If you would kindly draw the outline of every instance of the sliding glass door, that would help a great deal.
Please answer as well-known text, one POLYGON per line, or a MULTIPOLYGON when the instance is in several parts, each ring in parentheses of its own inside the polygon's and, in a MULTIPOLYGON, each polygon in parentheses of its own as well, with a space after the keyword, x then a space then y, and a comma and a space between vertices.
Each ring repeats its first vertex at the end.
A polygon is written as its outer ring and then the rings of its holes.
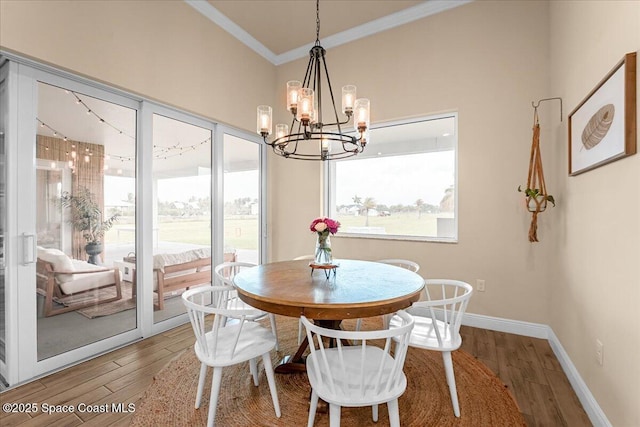
POLYGON ((161 108, 154 108, 153 121, 153 159, 152 190, 153 220, 153 270, 151 276, 153 286, 154 324, 187 312, 180 296, 187 288, 211 283, 212 238, 211 167, 213 133, 211 124, 161 108))
POLYGON ((263 228, 262 217, 263 209, 262 186, 263 182, 261 162, 261 144, 247 135, 228 130, 223 133, 224 164, 223 171, 224 241, 224 261, 238 261, 259 264, 262 260, 261 236, 263 228))
POLYGON ((0 59, 0 103, 2 110, 0 125, 0 162, 0 271, 0 375, 13 385, 188 322, 180 295, 187 289, 212 283, 212 266, 224 261, 262 262, 265 254, 265 190, 264 149, 257 137, 90 81, 20 59, 0 59))

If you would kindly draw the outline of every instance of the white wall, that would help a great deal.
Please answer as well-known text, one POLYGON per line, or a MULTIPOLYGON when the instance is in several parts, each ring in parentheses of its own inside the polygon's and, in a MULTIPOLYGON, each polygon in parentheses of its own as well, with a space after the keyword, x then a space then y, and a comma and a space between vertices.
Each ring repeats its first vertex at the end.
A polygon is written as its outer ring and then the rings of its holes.
MULTIPOLYGON (((469 310, 475 313, 547 324, 549 316, 550 253, 555 243, 556 230, 550 225, 560 209, 552 209, 539 216, 539 243, 531 244, 527 239, 530 216, 524 209, 522 193, 516 191, 518 185, 526 183, 531 142, 532 114, 531 101, 549 96, 548 77, 548 2, 501 2, 483 1, 469 4, 327 51, 327 63, 334 88, 350 83, 358 86, 358 96, 371 99, 372 123, 448 111, 459 111, 459 244, 372 240, 340 237, 340 232, 332 240, 335 256, 364 259, 407 258, 418 262, 425 277, 451 277, 474 282, 478 278, 486 280, 486 292, 473 295, 469 310)), ((318 163, 276 159, 271 167, 272 236, 272 260, 281 260, 312 252, 315 238, 308 230, 308 223, 321 213, 320 170, 318 163)), ((278 87, 282 101, 274 107, 274 114, 284 111, 284 88, 287 80, 303 78, 307 58, 278 67, 278 87)), ((549 182, 556 172, 547 133, 543 136, 542 149, 549 182)), ((560 126, 559 117, 553 116, 543 126, 560 126)))
MULTIPOLYGON (((552 225, 557 231, 555 255, 558 270, 550 282, 551 304, 549 323, 585 382, 613 426, 640 426, 640 420, 640 308, 640 158, 637 154, 574 177, 567 176, 568 152, 567 120, 555 133, 551 152, 559 161, 558 197, 561 205, 552 225), (600 367, 595 360, 595 339, 600 339, 604 345, 604 364, 600 367)), ((552 94, 563 98, 567 116, 626 54, 640 49, 640 1, 555 1, 550 4, 550 46, 552 94)))

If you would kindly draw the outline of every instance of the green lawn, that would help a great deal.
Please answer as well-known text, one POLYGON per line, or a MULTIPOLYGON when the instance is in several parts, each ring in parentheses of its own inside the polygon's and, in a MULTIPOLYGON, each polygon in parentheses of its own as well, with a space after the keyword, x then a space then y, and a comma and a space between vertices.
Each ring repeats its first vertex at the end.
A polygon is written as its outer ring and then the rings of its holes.
MULTIPOLYGON (((159 240, 166 242, 190 243, 200 245, 210 245, 211 239, 210 221, 204 220, 181 219, 183 220, 160 220, 159 225, 159 240)), ((255 217, 225 218, 225 246, 237 249, 257 249, 258 235, 258 219, 255 217)), ((106 244, 125 243, 134 243, 135 233, 121 229, 132 228, 132 224, 116 224, 105 236, 106 244), (120 226, 120 234, 118 240, 118 230, 120 226)))
MULTIPOLYGON (((445 216, 442 214, 436 214, 422 213, 419 218, 416 212, 413 213, 399 213, 384 217, 378 216, 368 218, 368 226, 371 227, 379 227, 384 228, 386 234, 403 235, 418 235, 437 236, 437 218, 445 216)), ((367 220, 366 216, 338 215, 335 219, 341 223, 340 231, 344 232, 348 232, 349 227, 365 227, 367 224, 367 220)))
MULTIPOLYGON (((437 236, 437 217, 445 215, 423 213, 420 217, 415 213, 400 213, 385 217, 369 217, 368 222, 368 227, 382 227, 387 234, 402 235, 418 235, 437 236)), ((159 240, 166 242, 190 243, 200 245, 210 245, 210 224, 208 220, 188 219, 181 219, 177 220, 160 220, 159 225, 159 240)), ((255 216, 225 217, 225 246, 237 249, 245 249, 256 250, 258 243, 258 218, 255 216)), ((134 232, 122 230, 118 241, 118 228, 131 228, 132 224, 118 223, 105 236, 106 243, 134 243, 134 232)), ((342 224, 339 232, 348 232, 349 227, 365 227, 367 223, 366 216, 339 215, 335 218, 342 224)))

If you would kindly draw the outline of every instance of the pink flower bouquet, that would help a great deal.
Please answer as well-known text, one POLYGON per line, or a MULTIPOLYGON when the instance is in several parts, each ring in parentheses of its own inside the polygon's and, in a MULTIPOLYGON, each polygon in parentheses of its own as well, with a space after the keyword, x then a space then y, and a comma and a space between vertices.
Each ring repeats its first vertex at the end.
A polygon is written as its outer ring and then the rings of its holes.
POLYGON ((313 220, 310 226, 310 231, 315 232, 319 234, 324 233, 327 229, 330 234, 336 234, 340 226, 340 222, 333 220, 333 219, 320 217, 313 220))

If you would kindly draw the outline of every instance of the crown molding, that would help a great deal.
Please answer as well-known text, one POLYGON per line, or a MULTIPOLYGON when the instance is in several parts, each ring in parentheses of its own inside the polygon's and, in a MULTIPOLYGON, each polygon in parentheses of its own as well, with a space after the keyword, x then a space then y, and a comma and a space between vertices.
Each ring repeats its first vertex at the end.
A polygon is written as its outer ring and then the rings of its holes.
POLYGON ((205 0, 183 0, 188 4, 207 18, 219 26, 247 46, 266 59, 275 65, 277 56, 270 50, 247 32, 224 15, 209 3, 205 0))
MULTIPOLYGON (((322 44, 325 49, 336 47, 384 31, 472 2, 474 0, 428 0, 420 4, 395 13, 369 22, 322 39, 322 44)), ((307 57, 314 43, 310 43, 277 55, 220 12, 213 6, 205 0, 183 0, 188 4, 243 43, 276 66, 302 58, 307 57)))

